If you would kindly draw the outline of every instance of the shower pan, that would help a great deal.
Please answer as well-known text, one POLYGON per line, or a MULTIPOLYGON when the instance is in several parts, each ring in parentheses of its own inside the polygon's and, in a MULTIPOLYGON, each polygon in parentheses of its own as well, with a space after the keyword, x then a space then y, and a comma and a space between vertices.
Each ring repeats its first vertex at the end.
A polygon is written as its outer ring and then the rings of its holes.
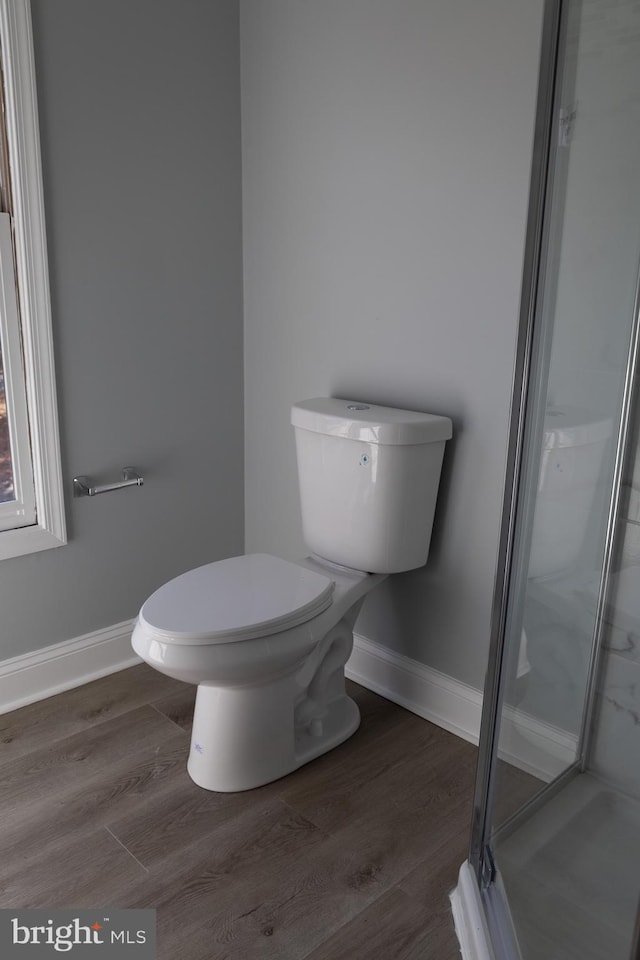
POLYGON ((640 230, 640 4, 627 0, 546 0, 522 299, 489 666, 485 691, 470 855, 452 899, 464 955, 501 960, 640 960, 637 922, 640 893, 640 482, 638 369, 640 230))

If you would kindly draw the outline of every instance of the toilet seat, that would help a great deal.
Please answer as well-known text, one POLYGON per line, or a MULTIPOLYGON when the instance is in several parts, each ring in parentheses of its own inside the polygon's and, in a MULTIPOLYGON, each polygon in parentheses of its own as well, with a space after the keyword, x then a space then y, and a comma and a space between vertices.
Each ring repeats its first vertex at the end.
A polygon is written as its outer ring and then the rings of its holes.
POLYGON ((313 618, 331 605, 334 585, 331 579, 306 567, 266 554, 253 554, 225 559, 196 568, 166 583, 147 599, 139 614, 139 623, 157 637, 175 644, 209 644, 234 642, 268 636, 297 626, 313 618))

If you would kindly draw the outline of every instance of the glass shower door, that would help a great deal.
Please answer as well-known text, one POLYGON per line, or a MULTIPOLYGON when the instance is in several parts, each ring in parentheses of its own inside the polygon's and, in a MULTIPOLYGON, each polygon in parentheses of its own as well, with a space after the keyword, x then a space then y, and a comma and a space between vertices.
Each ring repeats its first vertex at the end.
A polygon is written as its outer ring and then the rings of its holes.
MULTIPOLYGON (((589 925, 606 893, 600 884, 608 861, 622 845, 640 854, 640 826, 626 806, 628 782, 604 793, 598 787, 598 769, 588 782, 584 775, 595 756, 605 757, 608 749, 594 723, 608 703, 603 677, 615 668, 602 651, 610 631, 607 619, 615 571, 616 518, 621 507, 622 454, 629 421, 636 346, 638 267, 640 263, 640 6, 629 0, 571 0, 547 4, 545 25, 547 54, 546 137, 540 168, 545 188, 528 282, 526 349, 521 354, 524 388, 516 404, 518 442, 513 445, 514 493, 502 538, 505 561, 502 606, 494 619, 494 685, 484 718, 473 856, 494 931, 502 938, 505 957, 518 948, 524 960, 550 960, 572 956, 627 960, 630 951, 637 891, 616 889, 612 923, 589 925), (593 931, 578 947, 573 940, 577 928, 593 931)), ((628 561, 631 548, 618 547, 617 566, 628 561)), ((635 588, 640 595, 640 565, 635 588)))

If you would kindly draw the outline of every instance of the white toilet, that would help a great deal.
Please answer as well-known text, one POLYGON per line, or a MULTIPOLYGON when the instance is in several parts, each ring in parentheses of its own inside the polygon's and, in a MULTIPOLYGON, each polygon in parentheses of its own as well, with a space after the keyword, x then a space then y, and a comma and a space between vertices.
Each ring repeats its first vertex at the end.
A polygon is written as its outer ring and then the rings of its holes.
POLYGON ((264 554, 235 557, 205 565, 180 576, 159 588, 142 606, 132 638, 133 649, 147 663, 169 676, 198 685, 188 766, 190 777, 205 789, 226 792, 246 790, 280 778, 346 740, 358 728, 360 717, 356 704, 345 694, 344 667, 351 653, 353 627, 365 596, 389 574, 421 567, 427 560, 445 442, 453 433, 449 418, 337 399, 320 398, 301 402, 293 407, 304 537, 312 555, 294 563, 264 554))

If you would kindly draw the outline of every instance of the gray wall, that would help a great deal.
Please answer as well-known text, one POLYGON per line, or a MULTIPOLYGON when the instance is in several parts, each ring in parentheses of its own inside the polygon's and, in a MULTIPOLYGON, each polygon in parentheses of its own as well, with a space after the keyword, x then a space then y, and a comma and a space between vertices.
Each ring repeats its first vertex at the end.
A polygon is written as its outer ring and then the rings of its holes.
POLYGON ((389 580, 367 603, 356 629, 366 636, 480 688, 485 668, 506 448, 508 412, 518 312, 538 64, 542 0, 448 0, 447 4, 396 0, 241 0, 245 331, 246 549, 295 557, 306 553, 300 531, 290 403, 305 396, 336 395, 447 414, 454 419, 455 440, 448 446, 430 559, 425 569, 389 580))
POLYGON ((243 551, 241 194, 238 0, 134 0, 32 0, 64 472, 69 494, 73 475, 86 472, 101 483, 115 478, 124 464, 140 466, 147 481, 143 488, 66 503, 70 541, 66 547, 0 563, 0 659, 77 636, 134 616, 148 593, 169 577, 197 564, 243 551))

